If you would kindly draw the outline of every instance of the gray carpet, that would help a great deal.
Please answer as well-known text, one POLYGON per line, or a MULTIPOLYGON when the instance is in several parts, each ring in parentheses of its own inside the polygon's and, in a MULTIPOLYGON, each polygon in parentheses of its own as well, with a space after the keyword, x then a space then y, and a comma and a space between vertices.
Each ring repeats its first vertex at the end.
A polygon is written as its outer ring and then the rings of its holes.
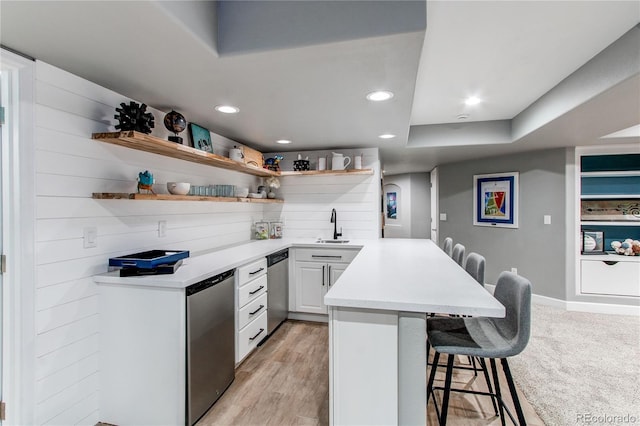
POLYGON ((514 379, 541 418, 547 425, 612 424, 640 423, 640 318, 633 316, 625 316, 572 312, 546 306, 534 304, 532 308, 532 332, 529 344, 523 353, 509 360, 514 379), (634 416, 634 422, 628 416, 634 416))

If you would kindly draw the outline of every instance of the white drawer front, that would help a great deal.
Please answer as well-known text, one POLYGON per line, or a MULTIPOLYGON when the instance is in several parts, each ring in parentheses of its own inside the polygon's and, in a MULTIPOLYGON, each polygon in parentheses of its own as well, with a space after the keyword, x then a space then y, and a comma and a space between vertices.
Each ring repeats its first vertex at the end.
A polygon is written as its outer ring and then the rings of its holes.
POLYGON ((296 248, 295 255, 296 261, 308 261, 327 262, 350 263, 355 257, 359 251, 359 249, 310 249, 302 248, 300 249, 296 248))
MULTIPOLYGON (((609 265, 602 261, 598 260, 581 260, 581 293, 592 294, 634 296, 640 297, 640 262, 622 261, 609 265)), ((615 262, 613 255, 610 262, 615 262)))
POLYGON ((237 268, 238 280, 239 286, 242 286, 252 280, 266 274, 267 270, 267 263, 266 258, 262 258, 258 260, 249 264, 237 268))
POLYGON ((267 292, 263 293, 257 298, 243 307, 239 311, 239 324, 238 326, 240 330, 267 310, 267 292))
POLYGON ((267 313, 263 312, 260 316, 250 323, 243 329, 239 332, 238 341, 238 345, 237 362, 239 362, 247 356, 267 334, 267 313))
POLYGON ((263 275, 253 280, 249 283, 239 288, 239 292, 238 307, 241 308, 253 300, 257 298, 267 291, 267 275, 263 275))

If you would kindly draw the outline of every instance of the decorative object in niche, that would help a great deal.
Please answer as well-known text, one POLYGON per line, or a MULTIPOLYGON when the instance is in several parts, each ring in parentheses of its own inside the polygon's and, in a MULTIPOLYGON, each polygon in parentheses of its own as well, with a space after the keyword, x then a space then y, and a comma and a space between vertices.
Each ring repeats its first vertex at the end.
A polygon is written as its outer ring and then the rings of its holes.
POLYGON ((388 192, 386 193, 387 205, 387 210, 386 208, 387 213, 386 217, 389 219, 397 219, 397 213, 398 215, 397 209, 398 205, 397 204, 397 193, 395 192, 388 192))
POLYGON ((632 256, 640 256, 640 241, 636 240, 629 239, 622 241, 612 241, 611 246, 616 253, 621 255, 632 256))
POLYGON ((582 254, 604 254, 604 231, 592 231, 586 230, 582 232, 582 254))
POLYGON ((138 183, 137 187, 138 193, 142 190, 155 194, 152 187, 154 183, 154 179, 153 174, 146 170, 144 172, 140 172, 138 178, 138 183))
POLYGON ((141 105, 132 101, 127 105, 121 102, 120 107, 115 109, 119 114, 113 116, 120 122, 115 127, 116 129, 125 131, 132 130, 147 134, 151 133, 151 130, 154 126, 154 116, 150 113, 146 112, 147 105, 143 103, 141 105))
POLYGON ((264 168, 274 171, 280 171, 280 167, 279 162, 284 159, 284 155, 277 154, 272 157, 265 160, 264 164, 264 168))
POLYGON ((640 200, 636 199, 586 199, 581 201, 581 217, 583 221, 640 221, 640 200))
POLYGON ((167 129, 168 130, 174 133, 174 136, 169 136, 168 139, 169 141, 182 144, 184 140, 177 134, 185 130, 187 124, 186 120, 183 115, 173 110, 166 114, 164 118, 164 124, 167 129))
POLYGON ((189 123, 189 131, 193 146, 195 148, 206 152, 213 153, 213 148, 212 144, 210 131, 207 129, 194 123, 189 123))
POLYGON ((473 203, 474 209, 473 224, 477 226, 489 226, 513 228, 518 228, 518 186, 519 172, 511 172, 509 173, 503 173, 474 175, 473 180, 473 203))

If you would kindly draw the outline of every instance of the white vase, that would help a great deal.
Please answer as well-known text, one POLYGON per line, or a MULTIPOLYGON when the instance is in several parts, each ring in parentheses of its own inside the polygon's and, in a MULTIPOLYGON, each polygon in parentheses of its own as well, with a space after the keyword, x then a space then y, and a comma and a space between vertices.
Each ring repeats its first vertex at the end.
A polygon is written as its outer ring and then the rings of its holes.
POLYGON ((274 199, 276 196, 275 192, 271 191, 269 191, 267 195, 268 198, 270 199, 274 199))

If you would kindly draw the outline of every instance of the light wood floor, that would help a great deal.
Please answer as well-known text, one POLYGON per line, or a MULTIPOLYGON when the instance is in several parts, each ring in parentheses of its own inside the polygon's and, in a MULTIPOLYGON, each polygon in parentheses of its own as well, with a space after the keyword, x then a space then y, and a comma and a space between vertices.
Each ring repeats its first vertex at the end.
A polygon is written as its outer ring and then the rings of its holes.
MULTIPOLYGON (((266 425, 327 425, 329 413, 328 398, 328 328, 326 324, 292 321, 286 321, 263 346, 259 347, 236 371, 236 379, 226 392, 197 424, 198 426, 219 425, 237 425, 241 426, 266 425)), ((453 393, 450 400, 448 423, 452 425, 500 425, 500 419, 495 417, 489 397, 453 393)), ((471 389, 486 390, 482 376, 475 380, 472 372, 457 370, 454 374, 454 387, 466 387, 471 389)), ((520 399, 529 425, 536 426, 544 425, 521 394, 520 399)), ((428 423, 438 425, 433 404, 429 403, 427 411, 428 423)), ((444 374, 438 371, 436 385, 443 384, 444 374)), ((508 394, 504 398, 515 416, 508 394)), ((503 394, 508 388, 505 381, 501 387, 503 394)))

